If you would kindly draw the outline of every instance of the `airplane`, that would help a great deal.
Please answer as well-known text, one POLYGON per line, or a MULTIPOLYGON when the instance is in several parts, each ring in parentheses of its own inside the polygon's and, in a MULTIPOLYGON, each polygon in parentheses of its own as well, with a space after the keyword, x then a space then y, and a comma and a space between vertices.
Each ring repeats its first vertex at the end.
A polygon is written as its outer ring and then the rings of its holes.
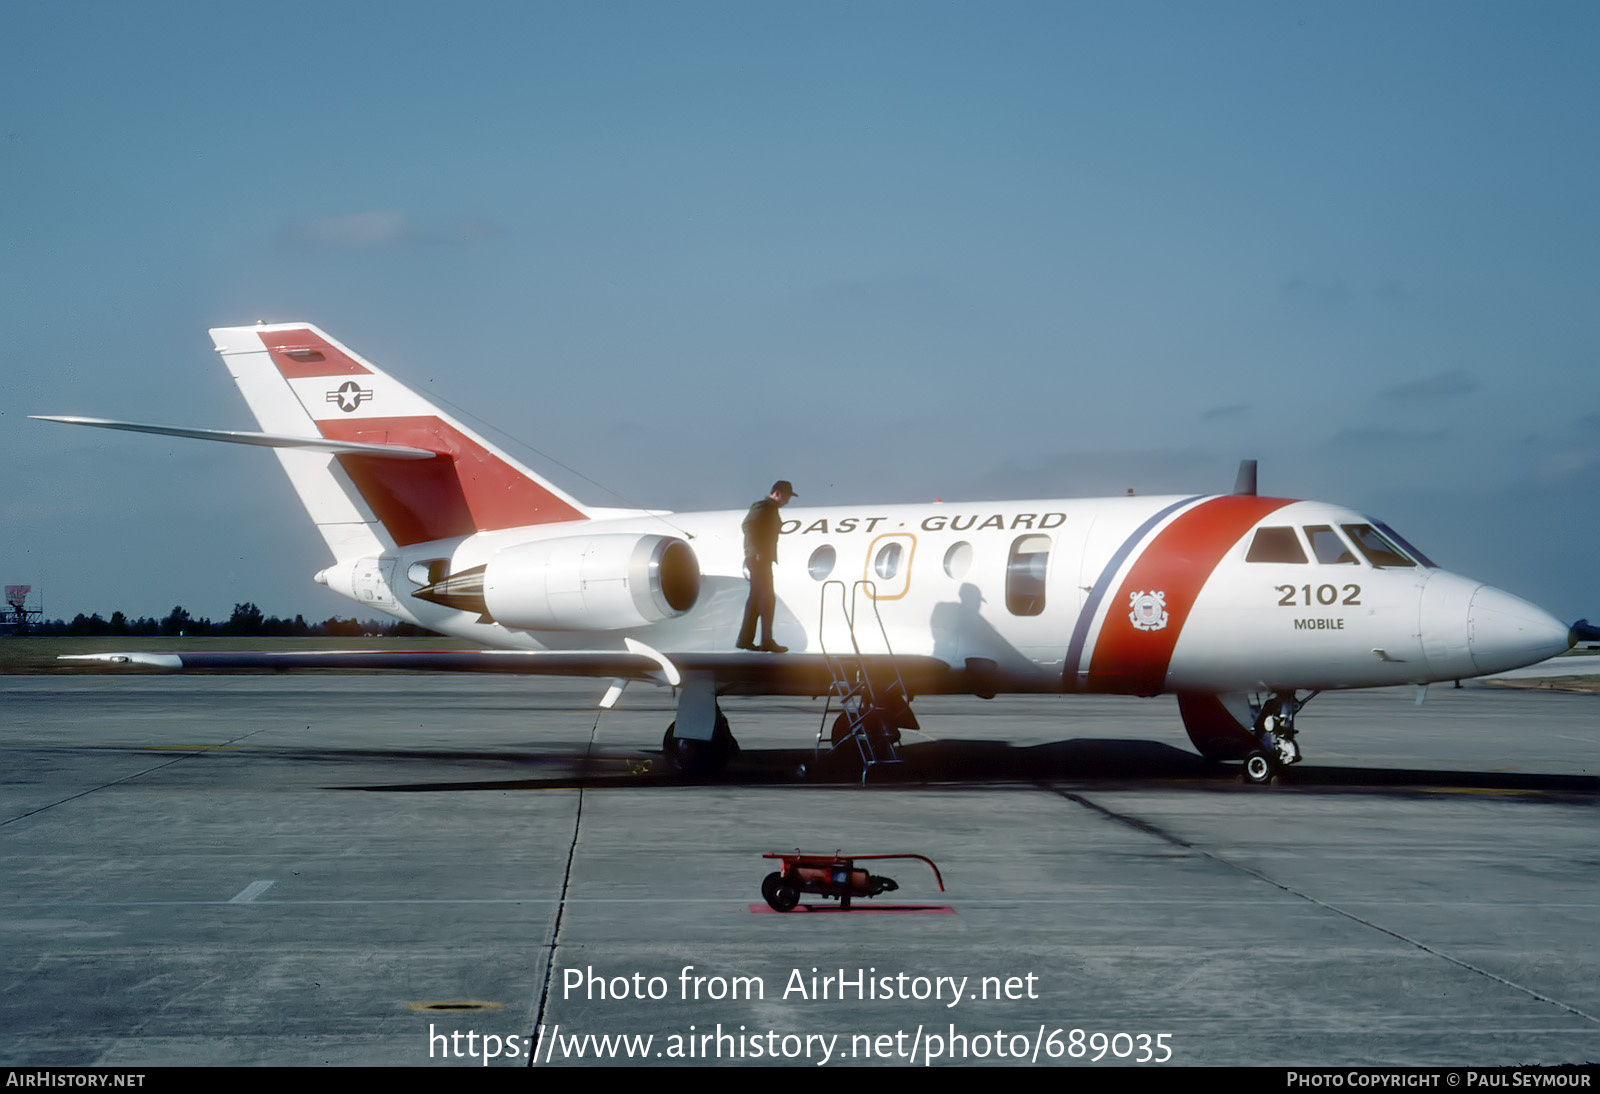
POLYGON ((175 669, 350 668, 481 671, 594 677, 611 681, 600 706, 610 708, 630 680, 673 687, 676 716, 662 738, 668 760, 690 774, 718 771, 738 746, 717 699, 729 695, 827 696, 842 707, 826 743, 858 752, 863 772, 896 760, 899 730, 917 727, 911 700, 926 694, 1075 693, 1174 696, 1191 742, 1209 760, 1241 761, 1244 780, 1264 784, 1301 759, 1295 717, 1321 691, 1450 681, 1532 665, 1600 634, 1584 620, 1570 626, 1507 592, 1440 568, 1385 523, 1339 505, 1258 495, 1254 460, 1243 461, 1232 494, 785 508, 775 578, 779 654, 734 649, 747 591, 739 510, 694 513, 591 507, 576 499, 315 326, 300 322, 212 329, 211 338, 262 431, 195 429, 84 417, 35 416, 59 422, 272 448, 334 559, 313 579, 361 605, 483 648, 433 652, 134 653, 85 656, 175 669))

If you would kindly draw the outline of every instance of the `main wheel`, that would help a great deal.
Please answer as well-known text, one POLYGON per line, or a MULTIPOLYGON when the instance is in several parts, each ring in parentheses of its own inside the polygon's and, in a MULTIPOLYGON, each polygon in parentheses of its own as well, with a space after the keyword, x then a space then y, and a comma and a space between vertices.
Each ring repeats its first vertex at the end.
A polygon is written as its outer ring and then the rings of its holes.
POLYGON ((766 876, 761 885, 762 894, 767 903, 776 911, 782 913, 790 911, 797 905, 800 895, 798 889, 784 878, 783 874, 775 871, 766 876))
POLYGON ((850 734, 850 719, 848 713, 840 713, 834 723, 830 735, 831 744, 837 748, 850 734))
POLYGON ((740 749, 733 735, 725 716, 718 707, 712 740, 708 741, 677 738, 675 731, 675 721, 669 725, 663 736, 662 749, 668 762, 682 774, 699 777, 714 775, 723 769, 731 756, 740 749))
MULTIPOLYGON (((900 743, 901 738, 900 731, 890 723, 886 713, 877 709, 869 709, 863 713, 860 726, 874 746, 893 745, 900 743)), ((846 712, 839 715, 830 731, 831 742, 836 748, 850 736, 850 715, 846 712)))
POLYGON ((1247 754, 1244 759, 1242 775, 1245 782, 1255 785, 1265 785, 1271 783, 1277 773, 1277 766, 1267 753, 1258 749, 1247 754))

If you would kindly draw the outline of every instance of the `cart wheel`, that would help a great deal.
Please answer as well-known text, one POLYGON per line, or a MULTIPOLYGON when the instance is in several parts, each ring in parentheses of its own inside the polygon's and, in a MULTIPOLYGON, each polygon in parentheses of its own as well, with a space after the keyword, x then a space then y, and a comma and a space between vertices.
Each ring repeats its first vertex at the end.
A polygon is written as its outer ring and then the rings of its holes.
POLYGON ((763 880, 761 888, 764 899, 777 912, 788 912, 796 906, 800 895, 798 889, 792 884, 786 881, 783 874, 779 872, 772 872, 763 880))

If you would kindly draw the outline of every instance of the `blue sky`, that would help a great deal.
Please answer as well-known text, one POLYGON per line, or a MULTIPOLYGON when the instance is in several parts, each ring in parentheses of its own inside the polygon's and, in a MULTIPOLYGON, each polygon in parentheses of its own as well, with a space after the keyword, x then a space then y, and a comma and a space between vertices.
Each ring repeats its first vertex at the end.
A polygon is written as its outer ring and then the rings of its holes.
POLYGON ((308 580, 328 559, 268 453, 27 422, 26 413, 76 413, 229 429, 254 424, 210 350, 208 326, 308 319, 391 371, 593 480, 515 449, 585 501, 740 509, 779 476, 794 480, 806 504, 1229 489, 1240 456, 1261 458, 1263 492, 1349 503, 1381 515, 1443 564, 1529 597, 1566 618, 1600 615, 1600 369, 1600 64, 1600 9, 1591 4, 1019 3, 8 3, 0 6, 0 377, 0 440, 6 465, 0 580, 42 587, 46 613, 227 614, 235 601, 321 618, 346 605, 308 580))

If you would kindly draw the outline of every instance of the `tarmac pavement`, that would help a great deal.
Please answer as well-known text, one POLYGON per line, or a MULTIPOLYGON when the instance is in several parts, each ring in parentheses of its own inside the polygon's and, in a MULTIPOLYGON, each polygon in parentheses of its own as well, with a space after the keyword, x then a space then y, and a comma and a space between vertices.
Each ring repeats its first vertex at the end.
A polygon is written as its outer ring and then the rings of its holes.
POLYGON ((876 771, 864 789, 843 769, 831 781, 794 779, 821 721, 821 702, 729 699, 724 705, 743 749, 719 782, 692 784, 661 770, 660 737, 671 716, 669 694, 635 686, 602 718, 593 682, 457 676, 137 676, 0 676, 0 1062, 8 1065, 347 1064, 527 1065, 615 1063, 918 1063, 1391 1065, 1580 1063, 1600 1060, 1599 698, 1562 693, 1435 687, 1420 708, 1409 688, 1321 695, 1300 718, 1306 761, 1277 786, 1255 789, 1192 753, 1172 701, 1098 697, 922 698, 902 769, 876 771), (921 853, 939 864, 947 891, 920 861, 877 864, 901 889, 841 912, 772 913, 760 898, 766 851, 921 853))

